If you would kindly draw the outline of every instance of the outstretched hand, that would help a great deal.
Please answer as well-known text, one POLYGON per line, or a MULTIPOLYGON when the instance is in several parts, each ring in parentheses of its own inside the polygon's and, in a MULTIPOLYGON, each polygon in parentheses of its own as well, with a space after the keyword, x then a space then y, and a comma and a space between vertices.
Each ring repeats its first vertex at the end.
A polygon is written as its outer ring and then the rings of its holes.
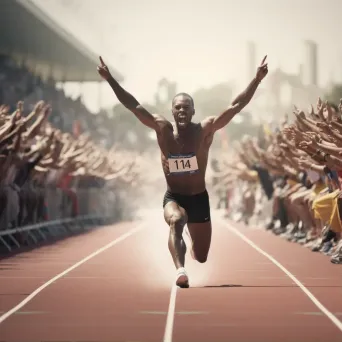
POLYGON ((111 75, 108 68, 104 62, 101 56, 99 56, 100 61, 100 65, 97 68, 97 70, 100 75, 104 80, 108 80, 111 76, 111 75))
POLYGON ((258 66, 256 77, 258 81, 262 81, 264 77, 268 74, 268 63, 264 63, 266 62, 267 54, 263 59, 259 67, 258 66))

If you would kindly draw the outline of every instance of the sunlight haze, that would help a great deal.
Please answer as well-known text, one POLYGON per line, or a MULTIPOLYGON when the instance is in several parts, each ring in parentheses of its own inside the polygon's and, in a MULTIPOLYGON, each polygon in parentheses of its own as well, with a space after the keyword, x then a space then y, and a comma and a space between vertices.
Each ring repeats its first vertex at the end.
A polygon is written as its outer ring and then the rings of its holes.
MULTIPOLYGON (((163 77, 178 83, 178 91, 192 92, 201 87, 209 87, 221 82, 233 81, 237 92, 247 85, 248 79, 247 41, 252 40, 257 44, 257 62, 267 53, 270 71, 278 67, 292 73, 298 73, 300 63, 304 61, 303 39, 312 39, 319 44, 318 79, 321 86, 325 85, 331 80, 340 81, 342 73, 342 51, 338 41, 342 26, 340 16, 342 4, 339 0, 332 0, 315 4, 307 0, 294 1, 248 0, 237 1, 221 0, 204 1, 185 0, 163 1, 151 0, 140 2, 133 0, 118 1, 100 0, 76 0, 72 1, 54 0, 35 0, 34 2, 49 14, 61 25, 70 31, 89 48, 97 54, 101 54, 106 61, 117 68, 125 77, 124 86, 140 100, 153 102, 158 80, 163 77), (333 69, 339 73, 332 74, 333 69)), ((84 102, 92 111, 97 109, 99 98, 94 86, 84 85, 84 102)), ((117 102, 108 85, 103 84, 101 98, 103 106, 107 107, 117 102)), ((73 95, 79 89, 74 86, 70 86, 66 89, 73 95)))

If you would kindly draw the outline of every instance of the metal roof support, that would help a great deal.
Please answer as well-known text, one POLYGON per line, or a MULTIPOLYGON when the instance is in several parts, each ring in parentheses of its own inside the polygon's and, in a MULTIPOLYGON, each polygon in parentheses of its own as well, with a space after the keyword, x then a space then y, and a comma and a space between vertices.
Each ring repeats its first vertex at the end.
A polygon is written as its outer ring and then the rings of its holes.
MULTIPOLYGON (((73 67, 68 72, 66 81, 73 82, 78 82, 82 77, 84 81, 91 82, 100 80, 96 70, 98 63, 98 57, 73 36, 71 32, 66 31, 44 12, 37 7, 31 0, 0 0, 0 11, 2 15, 0 23, 0 52, 8 53, 17 60, 23 56, 29 54, 30 60, 34 60, 40 73, 44 74, 48 73, 48 64, 54 64, 56 81, 60 81, 61 74, 61 70, 69 65, 73 67)), ((119 81, 123 81, 123 76, 109 65, 114 77, 119 81)))

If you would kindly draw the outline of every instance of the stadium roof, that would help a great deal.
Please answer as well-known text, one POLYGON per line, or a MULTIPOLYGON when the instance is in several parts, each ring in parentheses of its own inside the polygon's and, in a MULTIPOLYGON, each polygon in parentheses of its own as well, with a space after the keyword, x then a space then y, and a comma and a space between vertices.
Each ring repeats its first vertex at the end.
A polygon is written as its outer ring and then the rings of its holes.
MULTIPOLYGON (((55 81, 85 82, 101 81, 95 67, 98 65, 98 57, 94 54, 68 32, 58 25, 56 22, 29 0, 0 0, 0 11, 1 15, 0 26, 0 53, 8 54, 19 61, 25 59, 29 66, 33 67, 37 73, 47 78, 53 72, 52 76, 55 81)), ((123 81, 123 76, 109 66, 114 77, 119 81, 123 81)))

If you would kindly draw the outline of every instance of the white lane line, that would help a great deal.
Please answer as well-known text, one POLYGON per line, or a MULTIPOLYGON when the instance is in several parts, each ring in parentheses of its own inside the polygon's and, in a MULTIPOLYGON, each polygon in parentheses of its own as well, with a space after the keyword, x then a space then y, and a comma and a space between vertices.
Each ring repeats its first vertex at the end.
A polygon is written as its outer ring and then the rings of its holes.
POLYGON ((174 284, 171 289, 171 291, 169 305, 167 316, 166 324, 163 342, 172 342, 173 327, 174 321, 175 312, 176 300, 177 290, 178 286, 174 284))
POLYGON ((230 231, 238 236, 248 244, 256 250, 267 258, 284 272, 287 276, 293 280, 298 286, 310 299, 318 308, 322 312, 335 324, 338 329, 342 332, 342 322, 321 303, 302 283, 290 272, 281 264, 274 258, 259 247, 238 230, 227 222, 221 219, 220 220, 230 231))
POLYGON ((29 302, 47 287, 59 279, 78 267, 94 257, 129 237, 145 227, 147 223, 143 223, 137 227, 132 229, 126 233, 115 239, 103 247, 97 250, 88 256, 84 258, 70 267, 64 271, 60 273, 45 283, 34 291, 17 305, 5 313, 0 316, 0 324, 13 314, 19 310, 29 302))

